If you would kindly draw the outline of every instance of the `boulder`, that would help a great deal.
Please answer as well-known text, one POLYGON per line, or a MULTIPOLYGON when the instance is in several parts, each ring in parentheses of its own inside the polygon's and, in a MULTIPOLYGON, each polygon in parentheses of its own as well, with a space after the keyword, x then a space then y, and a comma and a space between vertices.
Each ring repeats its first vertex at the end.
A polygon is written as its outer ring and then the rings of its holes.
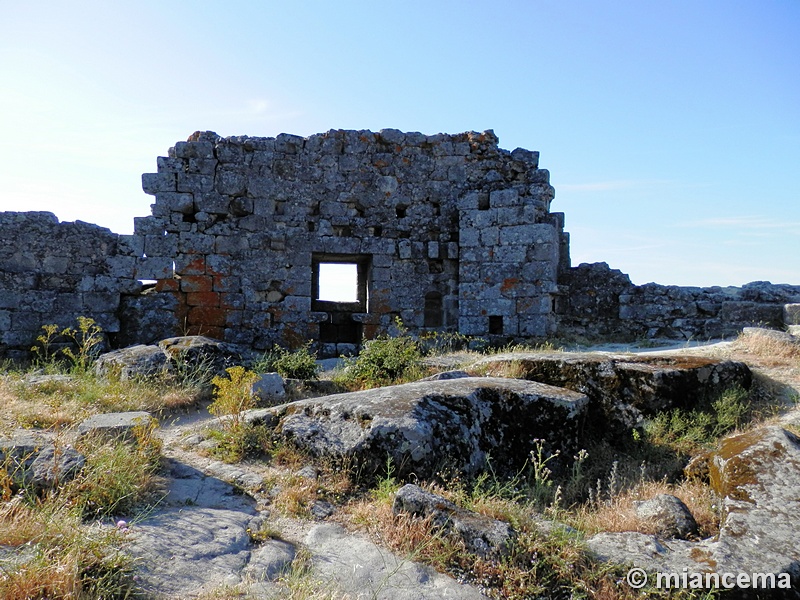
POLYGON ((111 374, 118 375, 120 379, 125 380, 138 377, 147 377, 159 374, 170 369, 170 364, 166 355, 158 346, 142 345, 136 345, 130 347, 117 350, 100 355, 95 364, 95 374, 100 377, 105 377, 111 374))
POLYGON ((85 457, 68 445, 56 444, 47 436, 34 434, 24 431, 16 431, 11 437, 0 439, 0 466, 10 476, 15 488, 29 487, 38 493, 51 489, 75 477, 82 469, 85 463, 85 457))
POLYGON ((161 340, 158 345, 171 361, 178 363, 190 369, 203 369, 218 375, 224 375, 226 368, 238 365, 249 364, 248 351, 238 346, 203 336, 181 336, 161 340))
POLYGON ((534 382, 502 378, 472 377, 442 381, 419 382, 304 400, 271 408, 249 411, 243 416, 247 422, 268 426, 275 433, 318 456, 349 457, 369 476, 381 473, 390 457, 399 477, 414 475, 423 479, 433 477, 445 467, 472 477, 485 468, 490 456, 494 468, 504 473, 515 473, 522 467, 539 439, 544 440, 545 450, 553 455, 558 450, 562 456, 548 464, 555 468, 560 458, 573 456, 578 448, 578 438, 588 398, 582 394, 534 382))
POLYGON ((286 399, 286 392, 284 380, 280 374, 274 372, 261 374, 258 379, 252 386, 251 391, 252 395, 256 401, 257 406, 272 406, 282 404, 286 399))
POLYGON ((56 488, 60 485, 71 480, 80 473, 85 464, 85 456, 69 446, 59 447, 51 444, 44 447, 38 454, 33 462, 29 471, 26 475, 26 482, 33 487, 35 491, 40 492, 56 488))
POLYGON ((592 422, 602 427, 611 427, 613 435, 641 425, 645 417, 664 410, 678 407, 690 409, 706 398, 717 394, 734 385, 750 388, 752 374, 744 363, 686 356, 651 356, 591 353, 555 353, 510 353, 491 356, 476 362, 469 370, 494 375, 511 371, 519 378, 574 390, 586 394, 591 400, 592 422))
POLYGON ((110 413, 95 415, 84 420, 78 427, 77 432, 79 437, 92 435, 112 440, 117 439, 132 441, 136 439, 135 433, 137 428, 152 428, 156 423, 155 419, 146 411, 132 411, 119 413, 110 413))
POLYGON ((676 496, 667 494, 660 494, 648 500, 634 503, 635 514, 641 520, 655 527, 658 535, 669 538, 686 539, 697 535, 698 531, 697 523, 686 505, 676 496))
POLYGON ((498 559, 507 555, 517 534, 508 523, 487 517, 459 507, 443 497, 424 490, 414 484, 406 484, 396 493, 393 505, 393 513, 397 516, 404 513, 423 518, 430 517, 432 526, 447 534, 456 536, 462 540, 467 550, 481 557, 498 559))
MULTIPOLYGON (((707 459, 708 475, 713 489, 721 497, 722 519, 718 538, 693 542, 678 540, 662 540, 654 536, 637 533, 605 533, 594 536, 587 541, 589 549, 600 559, 622 564, 631 563, 648 571, 682 573, 684 568, 690 573, 706 572, 727 573, 763 573, 775 579, 776 589, 758 591, 761 597, 798 598, 800 583, 800 530, 796 516, 800 510, 800 440, 793 434, 779 427, 770 426, 724 439, 719 450, 710 453, 707 459), (791 584, 791 589, 778 588, 778 583, 791 584)), ((749 590, 739 589, 725 597, 746 598, 749 590)))

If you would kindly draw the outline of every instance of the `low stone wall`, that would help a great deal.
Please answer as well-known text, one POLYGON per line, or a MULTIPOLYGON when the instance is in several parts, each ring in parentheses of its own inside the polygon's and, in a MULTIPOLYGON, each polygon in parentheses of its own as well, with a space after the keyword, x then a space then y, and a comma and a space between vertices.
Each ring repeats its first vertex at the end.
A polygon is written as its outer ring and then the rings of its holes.
POLYGON ((92 317, 104 331, 112 335, 120 330, 118 311, 122 294, 137 294, 142 285, 134 278, 136 259, 128 236, 120 236, 107 229, 83 222, 62 223, 50 212, 6 212, 0 215, 0 355, 13 356, 27 354, 45 324, 56 324, 60 327, 75 326, 78 316, 92 317))
POLYGON ((789 306, 800 301, 800 286, 753 282, 740 287, 690 287, 668 286, 651 283, 639 286, 634 285, 626 274, 611 268, 605 263, 585 264, 563 271, 560 278, 561 295, 556 305, 560 335, 585 337, 591 339, 603 338, 627 341, 654 338, 683 339, 717 339, 736 336, 744 327, 757 326, 780 328, 789 324, 785 315, 794 314, 789 306))

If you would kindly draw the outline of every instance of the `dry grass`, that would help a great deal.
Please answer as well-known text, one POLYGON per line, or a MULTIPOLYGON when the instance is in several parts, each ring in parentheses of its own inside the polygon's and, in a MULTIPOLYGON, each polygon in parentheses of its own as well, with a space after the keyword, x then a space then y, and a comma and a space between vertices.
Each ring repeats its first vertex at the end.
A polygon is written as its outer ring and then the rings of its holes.
POLYGON ((0 423, 7 428, 19 426, 46 429, 56 429, 73 426, 92 414, 138 410, 157 412, 168 411, 192 405, 200 398, 203 392, 197 385, 179 385, 168 379, 147 379, 139 380, 99 379, 88 373, 70 375, 63 379, 54 379, 32 384, 25 373, 11 372, 0 378, 0 423))
POLYGON ((681 499, 695 518, 698 524, 700 538, 706 538, 717 534, 719 529, 719 516, 714 507, 716 499, 710 488, 701 482, 691 480, 675 484, 651 481, 643 482, 631 489, 620 492, 610 500, 596 505, 585 505, 579 509, 571 519, 573 525, 587 533, 636 531, 647 534, 654 534, 658 532, 651 523, 639 519, 635 514, 634 502, 646 500, 661 494, 671 494, 681 499))
POLYGON ((21 549, 30 547, 30 552, 20 554, 23 558, 15 565, 5 565, 0 576, 0 597, 9 600, 24 600, 44 598, 76 599, 106 597, 110 594, 122 594, 127 586, 123 580, 128 561, 120 554, 109 549, 120 542, 118 531, 96 525, 82 526, 79 515, 64 502, 46 502, 32 506, 18 495, 0 508, 0 545, 21 549), (86 578, 91 571, 93 578, 86 578))
POLYGON ((755 356, 767 360, 772 361, 776 364, 794 363, 795 366, 800 366, 800 344, 794 344, 765 332, 748 332, 740 335, 731 346, 734 351, 755 356))

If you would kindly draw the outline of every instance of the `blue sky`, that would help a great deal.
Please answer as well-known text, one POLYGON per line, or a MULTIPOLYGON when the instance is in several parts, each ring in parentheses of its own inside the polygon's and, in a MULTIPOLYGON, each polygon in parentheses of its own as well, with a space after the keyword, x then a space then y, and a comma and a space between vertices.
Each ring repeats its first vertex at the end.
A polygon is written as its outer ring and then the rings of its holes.
POLYGON ((400 3, 331 1, 123 2, 0 2, 0 210, 49 210, 63 220, 81 219, 129 234, 134 216, 148 215, 152 198, 141 192, 140 173, 155 171, 156 157, 196 130, 212 130, 222 135, 273 136, 283 132, 307 135, 332 129, 398 129, 428 133, 494 129, 502 147, 537 149, 557 191, 552 210, 566 212, 566 227, 572 236, 572 263, 605 261, 631 275, 632 281, 687 285, 739 285, 754 280, 800 284, 800 4, 797 0, 616 1, 540 0, 498 2, 408 1, 400 3))

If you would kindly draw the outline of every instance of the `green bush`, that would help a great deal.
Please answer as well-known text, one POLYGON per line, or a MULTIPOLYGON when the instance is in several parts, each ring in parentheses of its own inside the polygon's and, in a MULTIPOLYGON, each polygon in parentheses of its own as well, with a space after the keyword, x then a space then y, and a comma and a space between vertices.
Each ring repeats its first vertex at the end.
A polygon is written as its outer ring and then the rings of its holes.
POLYGON ((260 373, 277 372, 284 378, 306 380, 318 378, 320 367, 317 363, 317 354, 310 351, 311 341, 295 351, 290 351, 275 345, 273 349, 265 353, 253 366, 253 370, 260 373))
POLYGON ((422 355, 417 341, 410 337, 400 321, 396 324, 401 334, 397 336, 382 336, 365 342, 359 354, 353 359, 348 360, 346 364, 342 383, 354 383, 362 387, 373 387, 398 383, 418 378, 422 374, 422 355))

